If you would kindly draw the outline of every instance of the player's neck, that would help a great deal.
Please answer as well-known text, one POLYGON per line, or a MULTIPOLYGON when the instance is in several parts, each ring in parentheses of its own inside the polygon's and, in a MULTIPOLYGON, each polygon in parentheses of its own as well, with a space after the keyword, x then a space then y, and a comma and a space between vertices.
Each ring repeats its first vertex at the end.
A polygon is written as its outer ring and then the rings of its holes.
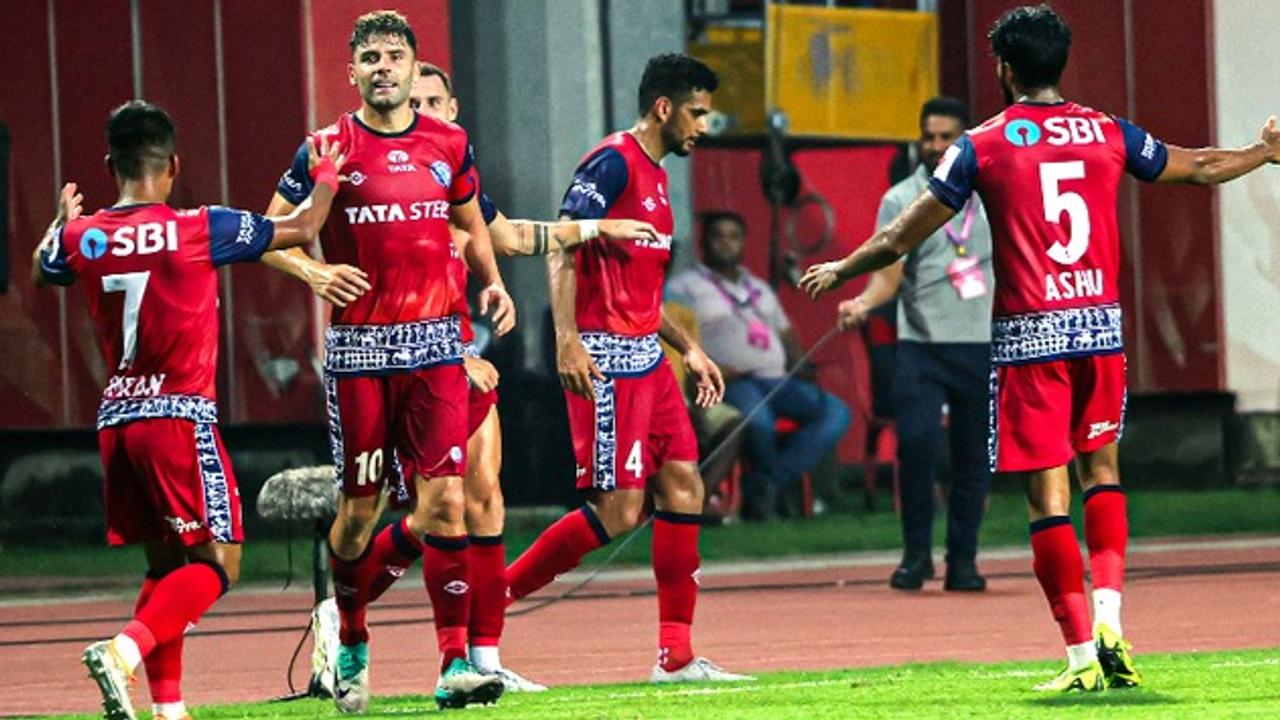
POLYGON ((1018 93, 1016 102, 1023 102, 1041 104, 1047 104, 1063 102, 1064 98, 1060 93, 1057 86, 1048 86, 1050 87, 1037 88, 1029 90, 1022 90, 1018 93))
POLYGON ((407 102, 385 112, 372 108, 367 104, 363 104, 359 111, 359 118, 364 125, 375 132, 384 133, 397 133, 402 132, 409 128, 414 119, 414 110, 407 102))
POLYGON ((648 157, 656 164, 660 164, 667 152, 662 139, 660 126, 651 122, 646 118, 640 118, 635 125, 628 131, 637 141, 648 157))
POLYGON ((138 180, 128 180, 120 182, 118 186, 119 192, 118 198, 114 205, 115 207, 166 202, 172 186, 170 183, 148 177, 138 180))

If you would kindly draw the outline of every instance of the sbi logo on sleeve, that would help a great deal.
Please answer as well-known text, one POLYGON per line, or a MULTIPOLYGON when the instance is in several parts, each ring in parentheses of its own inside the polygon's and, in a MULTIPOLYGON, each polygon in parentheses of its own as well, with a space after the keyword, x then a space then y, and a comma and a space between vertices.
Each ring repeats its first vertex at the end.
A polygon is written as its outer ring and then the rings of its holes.
POLYGON ((97 228, 91 228, 83 232, 80 243, 80 252, 86 259, 95 260, 100 258, 105 255, 108 247, 108 238, 105 232, 97 228))
POLYGON ((1036 123, 1025 119, 1017 119, 1007 124, 1005 128, 1005 137, 1008 142, 1019 147, 1027 147, 1032 146, 1039 142, 1042 136, 1042 131, 1036 123))

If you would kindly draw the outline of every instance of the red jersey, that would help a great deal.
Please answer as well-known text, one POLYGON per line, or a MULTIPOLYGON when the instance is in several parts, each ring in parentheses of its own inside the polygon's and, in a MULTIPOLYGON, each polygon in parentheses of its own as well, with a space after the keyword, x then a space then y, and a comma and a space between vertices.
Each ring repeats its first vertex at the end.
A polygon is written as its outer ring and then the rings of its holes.
MULTIPOLYGON (((347 159, 341 171, 339 190, 320 238, 326 262, 352 264, 366 272, 372 289, 346 307, 333 309, 332 322, 336 325, 385 325, 446 318, 454 314, 466 287, 450 269, 458 257, 449 229, 451 206, 467 203, 475 194, 478 184, 466 132, 458 126, 415 113, 411 126, 400 133, 380 133, 365 126, 354 113, 344 114, 332 125, 315 134, 340 143, 347 159)), ((304 143, 278 185, 278 193, 296 206, 309 194, 312 185, 307 168, 307 151, 304 143)))
POLYGON ((274 224, 260 215, 218 207, 178 211, 162 203, 108 208, 66 224, 53 247, 41 256, 42 273, 52 282, 64 285, 81 278, 105 362, 113 373, 104 389, 98 422, 100 428, 145 418, 174 417, 201 423, 216 423, 215 384, 219 331, 217 266, 236 261, 256 261, 267 250, 274 235, 274 224))
POLYGON ((1049 104, 1017 103, 966 134, 946 151, 929 185, 938 199, 958 211, 973 190, 979 193, 986 208, 992 232, 995 291, 993 310, 993 359, 998 363, 1015 363, 1122 351, 1119 297, 1120 241, 1116 210, 1119 182, 1124 171, 1146 181, 1157 179, 1167 162, 1167 147, 1145 131, 1121 119, 1069 102, 1049 104))
POLYGON ((661 323, 662 293, 666 270, 670 263, 673 221, 667 193, 668 181, 665 170, 648 156, 635 137, 629 132, 619 132, 606 137, 580 164, 562 203, 560 214, 576 219, 619 218, 650 222, 659 233, 656 241, 639 238, 623 241, 596 239, 582 245, 576 252, 576 317, 579 329, 582 333, 603 333, 627 337, 649 336, 657 332, 661 323))

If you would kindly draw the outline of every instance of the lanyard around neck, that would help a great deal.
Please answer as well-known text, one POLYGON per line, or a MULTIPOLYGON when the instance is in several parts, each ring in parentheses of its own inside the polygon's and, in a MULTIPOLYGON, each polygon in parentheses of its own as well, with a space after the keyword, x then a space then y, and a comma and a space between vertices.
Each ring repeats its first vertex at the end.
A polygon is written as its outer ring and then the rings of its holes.
POLYGON ((971 197, 965 204, 965 213, 960 232, 956 233, 952 228, 949 222, 945 224, 943 228, 946 235, 955 248, 957 255, 964 257, 967 253, 967 244, 971 235, 974 216, 974 202, 971 197))

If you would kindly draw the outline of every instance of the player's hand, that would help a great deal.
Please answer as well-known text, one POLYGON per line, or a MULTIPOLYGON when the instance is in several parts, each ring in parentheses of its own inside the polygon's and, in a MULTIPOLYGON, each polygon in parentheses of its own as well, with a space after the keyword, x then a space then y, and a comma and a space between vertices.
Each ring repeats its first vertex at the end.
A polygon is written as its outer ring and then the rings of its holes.
POLYGON ((721 402, 725 389, 725 381, 718 366, 696 345, 689 348, 684 357, 684 362, 688 372, 695 382, 696 394, 695 402, 698 407, 705 409, 721 402))
POLYGON ((61 225, 76 219, 82 215, 82 209, 83 195, 77 192, 77 183, 69 182, 64 185, 60 192, 55 224, 61 225))
POLYGON ((823 294, 840 286, 845 282, 846 278, 842 277, 841 272, 843 261, 831 261, 812 265, 806 270, 799 283, 800 289, 815 300, 823 294))
POLYGON ((595 397, 593 380, 605 381, 606 377, 592 359, 578 337, 557 343, 557 370, 563 387, 573 393, 594 401, 595 397))
POLYGON ((1276 116, 1271 116, 1264 125, 1261 132, 1261 140, 1271 151, 1270 163, 1280 163, 1280 128, 1277 127, 1277 120, 1276 116))
POLYGON ((601 237, 610 241, 633 239, 643 239, 656 242, 658 238, 658 233, 655 227, 649 223, 631 220, 605 219, 599 221, 598 228, 601 237))
POLYGON ((843 330, 849 330, 860 326, 866 322, 871 309, 859 296, 853 299, 842 301, 838 306, 838 325, 843 330))
POLYGON ((339 142, 335 141, 331 143, 327 135, 321 135, 317 138, 313 136, 307 138, 308 156, 308 170, 313 170, 326 157, 332 161, 336 170, 340 170, 346 159, 339 142))
POLYGON ((497 387, 499 380, 499 373, 493 364, 484 359, 470 356, 463 356, 464 368, 467 376, 473 387, 483 393, 487 393, 497 387))
POLYGON ((479 312, 481 316, 488 315, 492 308, 492 321, 496 335, 500 337, 506 335, 516 326, 516 309, 513 301, 501 283, 493 283, 481 291, 479 295, 479 312))
POLYGON ((313 263, 305 269, 306 280, 316 296, 342 309, 371 289, 367 274, 357 267, 341 264, 330 265, 322 263, 313 263))

